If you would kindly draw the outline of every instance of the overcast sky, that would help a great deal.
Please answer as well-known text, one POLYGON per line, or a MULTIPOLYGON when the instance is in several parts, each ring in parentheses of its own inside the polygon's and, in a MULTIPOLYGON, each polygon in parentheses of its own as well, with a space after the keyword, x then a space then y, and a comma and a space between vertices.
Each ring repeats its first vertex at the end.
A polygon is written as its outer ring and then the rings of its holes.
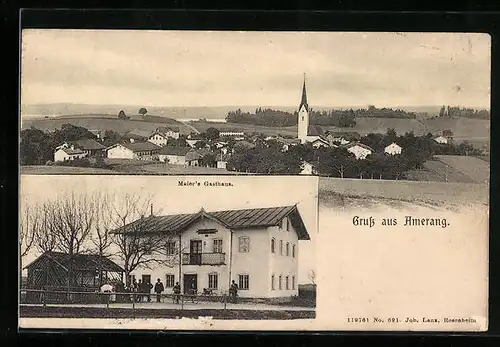
MULTIPOLYGON (((315 241, 318 223, 317 178, 292 176, 282 177, 254 177, 250 178, 242 176, 223 176, 218 178, 214 176, 145 176, 101 175, 22 175, 20 184, 21 208, 25 204, 32 205, 63 198, 72 192, 85 192, 90 195, 99 192, 107 192, 111 194, 117 194, 117 198, 123 193, 135 194, 145 199, 150 196, 156 215, 162 215, 184 213, 196 213, 202 208, 209 211, 285 206, 297 204, 305 225, 311 237, 311 241, 299 241, 299 283, 308 283, 308 272, 315 267, 315 241), (191 181, 232 182, 234 187, 186 187, 178 186, 179 179, 191 181)), ((32 251, 23 261, 25 266, 39 256, 38 251, 32 251)))
POLYGON ((263 105, 295 106, 299 104, 303 74, 307 73, 308 95, 311 106, 394 106, 459 105, 490 108, 490 36, 482 34, 382 33, 228 32, 176 31, 24 30, 22 40, 22 104, 61 102, 95 104, 118 104, 160 106, 190 106, 263 105))

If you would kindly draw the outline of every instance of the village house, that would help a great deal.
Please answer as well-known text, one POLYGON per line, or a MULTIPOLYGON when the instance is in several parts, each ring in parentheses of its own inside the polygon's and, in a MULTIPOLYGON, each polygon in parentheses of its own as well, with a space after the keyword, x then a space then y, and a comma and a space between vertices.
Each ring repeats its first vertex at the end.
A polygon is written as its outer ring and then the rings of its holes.
POLYGON ((169 138, 178 139, 180 135, 179 130, 178 128, 170 127, 159 127, 148 137, 148 141, 160 146, 165 146, 167 143, 169 138))
POLYGON ((327 148, 330 147, 330 143, 322 137, 320 137, 315 140, 311 142, 311 143, 314 148, 327 147, 327 148))
POLYGON ((131 159, 152 160, 156 160, 161 147, 153 143, 149 142, 125 142, 123 143, 118 143, 106 148, 107 157, 117 159, 131 159))
POLYGON ((358 159, 366 159, 367 156, 372 154, 374 151, 372 148, 359 142, 351 142, 343 146, 345 148, 350 152, 354 154, 357 160, 358 159))
POLYGON ((165 146, 160 149, 158 156, 160 161, 175 165, 187 165, 186 155, 193 150, 191 147, 175 147, 165 146))
POLYGON ((194 148, 197 143, 204 139, 198 134, 191 134, 187 136, 186 141, 188 145, 194 148))
POLYGON ((229 155, 222 153, 221 153, 216 156, 216 167, 219 169, 227 169, 227 162, 229 161, 230 157, 229 155))
POLYGON ((265 298, 286 299, 298 295, 298 258, 300 241, 311 240, 298 209, 296 205, 288 206, 208 212, 202 209, 198 213, 143 217, 112 232, 125 234, 139 227, 144 233, 154 235, 163 234, 168 243, 164 261, 173 260, 173 262, 150 269, 144 267, 138 268, 131 273, 134 278, 146 280, 160 278, 165 285, 167 293, 171 291, 174 284, 178 281, 184 293, 200 292, 206 287, 218 295, 227 294, 232 279, 238 284, 238 295, 243 298, 265 298))
POLYGON ((345 145, 352 141, 358 141, 361 139, 361 135, 357 132, 327 132, 325 135, 326 140, 330 142, 331 143, 338 143, 341 145, 345 145))
POLYGON ((290 148, 301 143, 299 139, 291 139, 279 137, 269 140, 272 141, 276 141, 281 147, 283 152, 287 152, 290 148))
POLYGON ((393 142, 392 143, 384 148, 384 153, 391 155, 397 155, 401 154, 402 150, 402 147, 397 144, 398 143, 393 142))
POLYGON ((78 290, 75 288, 82 288, 79 290, 93 291, 100 287, 100 282, 113 281, 122 281, 124 270, 118 265, 107 258, 98 255, 84 254, 69 254, 60 252, 46 251, 24 268, 27 269, 27 285, 29 289, 67 290, 69 286, 73 290, 78 290))
POLYGON ((317 174, 316 170, 313 164, 305 161, 303 162, 302 162, 300 175, 313 175, 317 174))
POLYGON ((219 136, 220 138, 229 137, 233 138, 236 140, 243 140, 245 136, 244 132, 236 129, 230 129, 232 130, 227 129, 223 131, 221 131, 219 132, 219 136))
POLYGON ((442 135, 436 135, 438 136, 434 136, 433 139, 436 143, 443 144, 448 144, 450 142, 448 137, 446 137, 442 135))
POLYGON ((74 147, 74 145, 67 145, 67 143, 65 147, 65 145, 59 146, 55 149, 54 154, 54 162, 59 162, 72 161, 76 159, 80 159, 86 157, 87 155, 85 152, 80 149, 74 147))
POLYGON ((150 131, 148 131, 135 129, 125 133, 122 138, 131 142, 142 142, 146 141, 149 137, 150 135, 150 131))

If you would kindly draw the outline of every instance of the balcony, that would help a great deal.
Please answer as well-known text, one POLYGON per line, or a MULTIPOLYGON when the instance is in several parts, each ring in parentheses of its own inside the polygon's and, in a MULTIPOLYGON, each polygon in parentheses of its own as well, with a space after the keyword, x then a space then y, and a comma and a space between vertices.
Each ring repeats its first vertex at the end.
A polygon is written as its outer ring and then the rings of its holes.
POLYGON ((183 253, 182 258, 182 264, 185 265, 225 265, 225 253, 183 253))

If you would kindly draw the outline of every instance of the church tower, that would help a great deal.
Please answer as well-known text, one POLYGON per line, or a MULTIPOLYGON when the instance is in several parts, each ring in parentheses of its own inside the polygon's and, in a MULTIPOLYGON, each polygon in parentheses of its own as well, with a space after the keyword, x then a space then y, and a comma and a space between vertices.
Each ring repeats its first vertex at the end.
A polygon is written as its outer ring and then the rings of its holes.
POLYGON ((298 139, 300 139, 301 143, 306 143, 308 138, 309 118, 309 109, 307 101, 306 88, 305 77, 304 73, 304 78, 302 94, 301 102, 299 106, 298 117, 298 139))

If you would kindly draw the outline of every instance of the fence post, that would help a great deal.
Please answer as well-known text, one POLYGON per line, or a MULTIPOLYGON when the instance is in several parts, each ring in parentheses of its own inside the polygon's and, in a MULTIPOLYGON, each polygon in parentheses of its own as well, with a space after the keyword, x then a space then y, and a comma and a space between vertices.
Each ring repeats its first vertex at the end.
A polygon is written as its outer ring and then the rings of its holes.
POLYGON ((45 290, 46 289, 43 289, 41 293, 41 298, 43 306, 44 307, 46 307, 45 290))
POLYGON ((183 310, 184 306, 184 295, 181 295, 181 310, 183 310))
POLYGON ((110 298, 111 296, 108 292, 107 297, 106 304, 106 308, 110 309, 109 308, 110 298))
POLYGON ((132 293, 132 309, 135 310, 135 299, 136 301, 135 295, 136 294, 132 293))

